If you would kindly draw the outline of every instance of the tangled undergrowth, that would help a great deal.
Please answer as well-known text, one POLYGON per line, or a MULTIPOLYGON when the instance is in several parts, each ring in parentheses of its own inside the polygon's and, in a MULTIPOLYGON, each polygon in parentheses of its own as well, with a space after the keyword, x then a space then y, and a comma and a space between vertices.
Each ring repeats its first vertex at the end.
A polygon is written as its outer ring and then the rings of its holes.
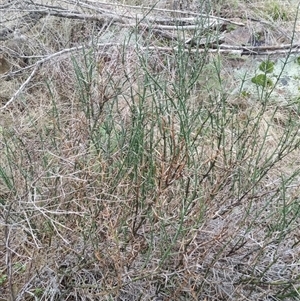
POLYGON ((299 230, 298 226, 300 213, 299 192, 300 171, 299 166, 299 102, 297 98, 278 103, 271 98, 274 86, 257 84, 257 93, 244 91, 243 86, 247 76, 239 82, 230 82, 233 64, 243 64, 242 54, 282 51, 287 59, 295 49, 297 38, 297 8, 290 13, 285 5, 275 2, 229 2, 189 1, 184 8, 179 2, 143 5, 142 1, 109 4, 92 1, 65 1, 61 4, 42 1, 4 1, 0 6, 1 13, 6 19, 0 23, 0 86, 1 113, 0 126, 0 234, 0 300, 233 300, 300 300, 299 230), (285 33, 285 48, 275 42, 285 33), (244 34, 249 34, 246 45, 237 43, 244 34), (242 8, 253 15, 240 14, 242 8))

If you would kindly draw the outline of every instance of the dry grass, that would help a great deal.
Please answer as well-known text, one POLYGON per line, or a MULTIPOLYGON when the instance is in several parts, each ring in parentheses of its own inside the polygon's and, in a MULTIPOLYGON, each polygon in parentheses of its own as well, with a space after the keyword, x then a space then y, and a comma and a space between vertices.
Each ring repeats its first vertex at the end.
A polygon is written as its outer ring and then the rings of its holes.
MULTIPOLYGON (((299 104, 282 105, 269 101, 268 90, 262 91, 261 97, 230 93, 239 83, 228 82, 228 58, 215 54, 191 52, 178 41, 171 41, 144 27, 134 27, 121 23, 105 23, 104 27, 100 21, 82 21, 47 15, 27 33, 32 52, 26 60, 2 49, 8 61, 14 62, 10 73, 1 76, 0 163, 0 232, 2 239, 0 246, 0 300, 215 300, 299 300, 299 215, 299 104), (173 42, 180 47, 162 52, 159 47, 171 47, 173 42), (30 75, 29 83, 16 93, 30 75)), ((216 14, 222 10, 222 17, 238 19, 240 8, 268 7, 254 12, 265 18, 273 3, 234 1, 230 7, 221 1, 217 6, 210 2, 209 13, 216 14)), ((125 5, 141 5, 141 1, 119 2, 118 13, 135 15, 136 10, 125 5)), ((178 16, 178 12, 145 10, 149 17, 178 16)), ((91 8, 74 5, 74 9, 88 16, 91 8)), ((195 2, 189 1, 189 7, 176 8, 196 10, 195 2)), ((294 10, 287 20, 272 20, 277 22, 290 21, 294 16, 294 10)), ((101 4, 99 8, 111 11, 112 7, 101 4)))

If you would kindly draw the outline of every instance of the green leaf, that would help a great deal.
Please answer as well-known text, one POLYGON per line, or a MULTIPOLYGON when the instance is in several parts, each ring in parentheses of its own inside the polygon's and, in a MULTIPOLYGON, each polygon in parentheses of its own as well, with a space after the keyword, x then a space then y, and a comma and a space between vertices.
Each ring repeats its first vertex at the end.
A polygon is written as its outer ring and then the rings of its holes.
POLYGON ((260 74, 256 76, 251 79, 251 82, 257 85, 265 87, 269 87, 273 86, 273 83, 271 79, 269 78, 264 74, 260 74))
POLYGON ((263 62, 259 65, 259 70, 260 70, 265 73, 272 73, 274 70, 274 62, 268 60, 263 62))

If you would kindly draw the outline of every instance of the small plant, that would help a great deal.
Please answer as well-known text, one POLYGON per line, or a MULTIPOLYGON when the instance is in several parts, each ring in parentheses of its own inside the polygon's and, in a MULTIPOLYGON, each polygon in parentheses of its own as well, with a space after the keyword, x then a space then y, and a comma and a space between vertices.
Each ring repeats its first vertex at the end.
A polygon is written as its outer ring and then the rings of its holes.
POLYGON ((251 93, 245 90, 241 91, 241 96, 245 98, 247 98, 251 96, 251 93))
POLYGON ((34 289, 34 295, 37 297, 41 297, 43 295, 44 291, 42 288, 40 288, 38 287, 34 289))
POLYGON ((265 73, 261 74, 261 73, 255 76, 251 79, 251 82, 255 84, 264 88, 270 88, 274 86, 273 81, 266 75, 272 73, 274 70, 274 62, 273 62, 269 60, 265 60, 267 61, 263 61, 259 66, 259 70, 265 73))
POLYGON ((0 274, 0 286, 1 286, 5 283, 7 279, 7 275, 5 274, 0 274))

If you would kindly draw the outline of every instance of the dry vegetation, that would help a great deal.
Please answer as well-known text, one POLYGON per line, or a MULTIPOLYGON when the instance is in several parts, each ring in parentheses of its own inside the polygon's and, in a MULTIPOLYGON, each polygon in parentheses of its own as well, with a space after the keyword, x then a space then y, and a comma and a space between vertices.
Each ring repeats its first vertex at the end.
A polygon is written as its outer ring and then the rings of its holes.
POLYGON ((157 1, 143 6, 144 1, 117 1, 113 4, 90 0, 74 1, 1 1, 0 6, 0 226, 0 301, 69 300, 300 300, 300 233, 298 228, 300 213, 299 192, 300 170, 299 99, 288 100, 284 105, 270 100, 272 88, 257 86, 257 94, 232 93, 242 82, 230 82, 231 69, 244 64, 242 54, 284 51, 284 58, 297 51, 297 5, 287 1, 181 1, 157 1))

